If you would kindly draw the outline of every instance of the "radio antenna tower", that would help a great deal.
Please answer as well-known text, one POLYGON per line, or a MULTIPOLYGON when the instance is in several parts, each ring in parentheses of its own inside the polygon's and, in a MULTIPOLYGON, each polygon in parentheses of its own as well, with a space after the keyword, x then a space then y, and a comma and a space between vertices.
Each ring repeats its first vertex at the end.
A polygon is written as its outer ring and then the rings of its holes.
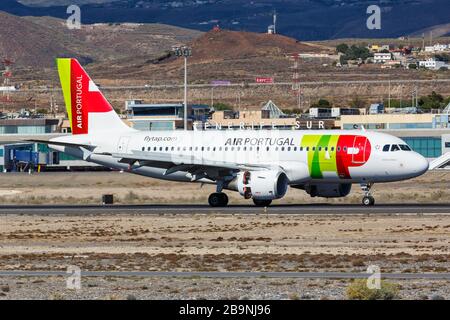
POLYGON ((4 78, 3 84, 5 88, 5 90, 3 92, 3 96, 6 96, 6 101, 10 101, 10 95, 9 91, 10 91, 8 87, 10 86, 10 79, 12 76, 11 65, 15 64, 14 63, 13 61, 7 58, 4 58, 1 62, 4 66, 5 69, 3 70, 2 74, 4 78))
POLYGON ((273 20, 274 34, 277 34, 277 30, 276 26, 277 20, 277 14, 276 10, 274 10, 273 15, 273 20))
POLYGON ((293 61, 292 70, 293 70, 292 81, 292 86, 291 88, 292 92, 296 97, 297 105, 298 109, 302 109, 302 94, 301 90, 299 74, 299 69, 300 55, 299 53, 295 53, 289 55, 290 60, 293 61))

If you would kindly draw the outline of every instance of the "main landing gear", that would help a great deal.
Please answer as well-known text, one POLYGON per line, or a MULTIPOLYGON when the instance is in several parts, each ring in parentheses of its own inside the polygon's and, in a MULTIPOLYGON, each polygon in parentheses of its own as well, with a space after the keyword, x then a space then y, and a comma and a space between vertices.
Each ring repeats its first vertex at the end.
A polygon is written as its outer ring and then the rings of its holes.
POLYGON ((227 195, 225 193, 221 192, 217 192, 211 194, 208 199, 209 205, 212 207, 223 207, 227 206, 229 200, 227 195))
POLYGON ((370 191, 373 185, 374 184, 369 183, 367 184, 361 184, 361 188, 364 192, 365 194, 362 200, 362 204, 365 206, 372 206, 375 204, 375 200, 370 191))

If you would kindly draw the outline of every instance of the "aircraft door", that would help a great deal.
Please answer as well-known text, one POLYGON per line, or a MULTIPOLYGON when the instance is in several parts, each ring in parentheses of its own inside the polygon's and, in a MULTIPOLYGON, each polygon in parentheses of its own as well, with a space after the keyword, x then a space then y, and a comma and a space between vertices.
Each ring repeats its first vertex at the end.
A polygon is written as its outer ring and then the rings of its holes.
POLYGON ((130 139, 130 137, 126 137, 120 137, 118 144, 118 153, 127 153, 128 151, 128 146, 130 139))
POLYGON ((356 164, 361 164, 366 162, 367 161, 366 156, 367 138, 363 136, 356 136, 354 140, 354 142, 352 152, 352 162, 356 164))

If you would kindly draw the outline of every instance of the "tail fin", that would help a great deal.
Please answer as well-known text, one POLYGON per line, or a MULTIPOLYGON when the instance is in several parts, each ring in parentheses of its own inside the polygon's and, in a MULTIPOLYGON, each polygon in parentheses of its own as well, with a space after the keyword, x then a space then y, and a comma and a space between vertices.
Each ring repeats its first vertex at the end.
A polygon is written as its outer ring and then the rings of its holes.
POLYGON ((76 59, 66 58, 57 59, 57 65, 64 97, 66 107, 73 135, 84 134, 105 131, 132 130, 119 118, 110 104, 103 95, 95 83, 91 80, 89 76, 76 59))

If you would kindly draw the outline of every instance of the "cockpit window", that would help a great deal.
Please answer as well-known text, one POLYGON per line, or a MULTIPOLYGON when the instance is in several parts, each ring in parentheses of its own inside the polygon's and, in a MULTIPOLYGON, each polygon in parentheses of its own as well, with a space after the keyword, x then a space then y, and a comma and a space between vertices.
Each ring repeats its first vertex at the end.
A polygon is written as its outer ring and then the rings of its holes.
POLYGON ((412 151, 410 147, 407 145, 399 145, 400 149, 404 151, 412 151))
POLYGON ((383 148, 383 152, 388 152, 390 148, 390 145, 385 145, 383 148))
POLYGON ((400 147, 399 146, 394 144, 394 145, 391 146, 391 151, 400 151, 400 147))

